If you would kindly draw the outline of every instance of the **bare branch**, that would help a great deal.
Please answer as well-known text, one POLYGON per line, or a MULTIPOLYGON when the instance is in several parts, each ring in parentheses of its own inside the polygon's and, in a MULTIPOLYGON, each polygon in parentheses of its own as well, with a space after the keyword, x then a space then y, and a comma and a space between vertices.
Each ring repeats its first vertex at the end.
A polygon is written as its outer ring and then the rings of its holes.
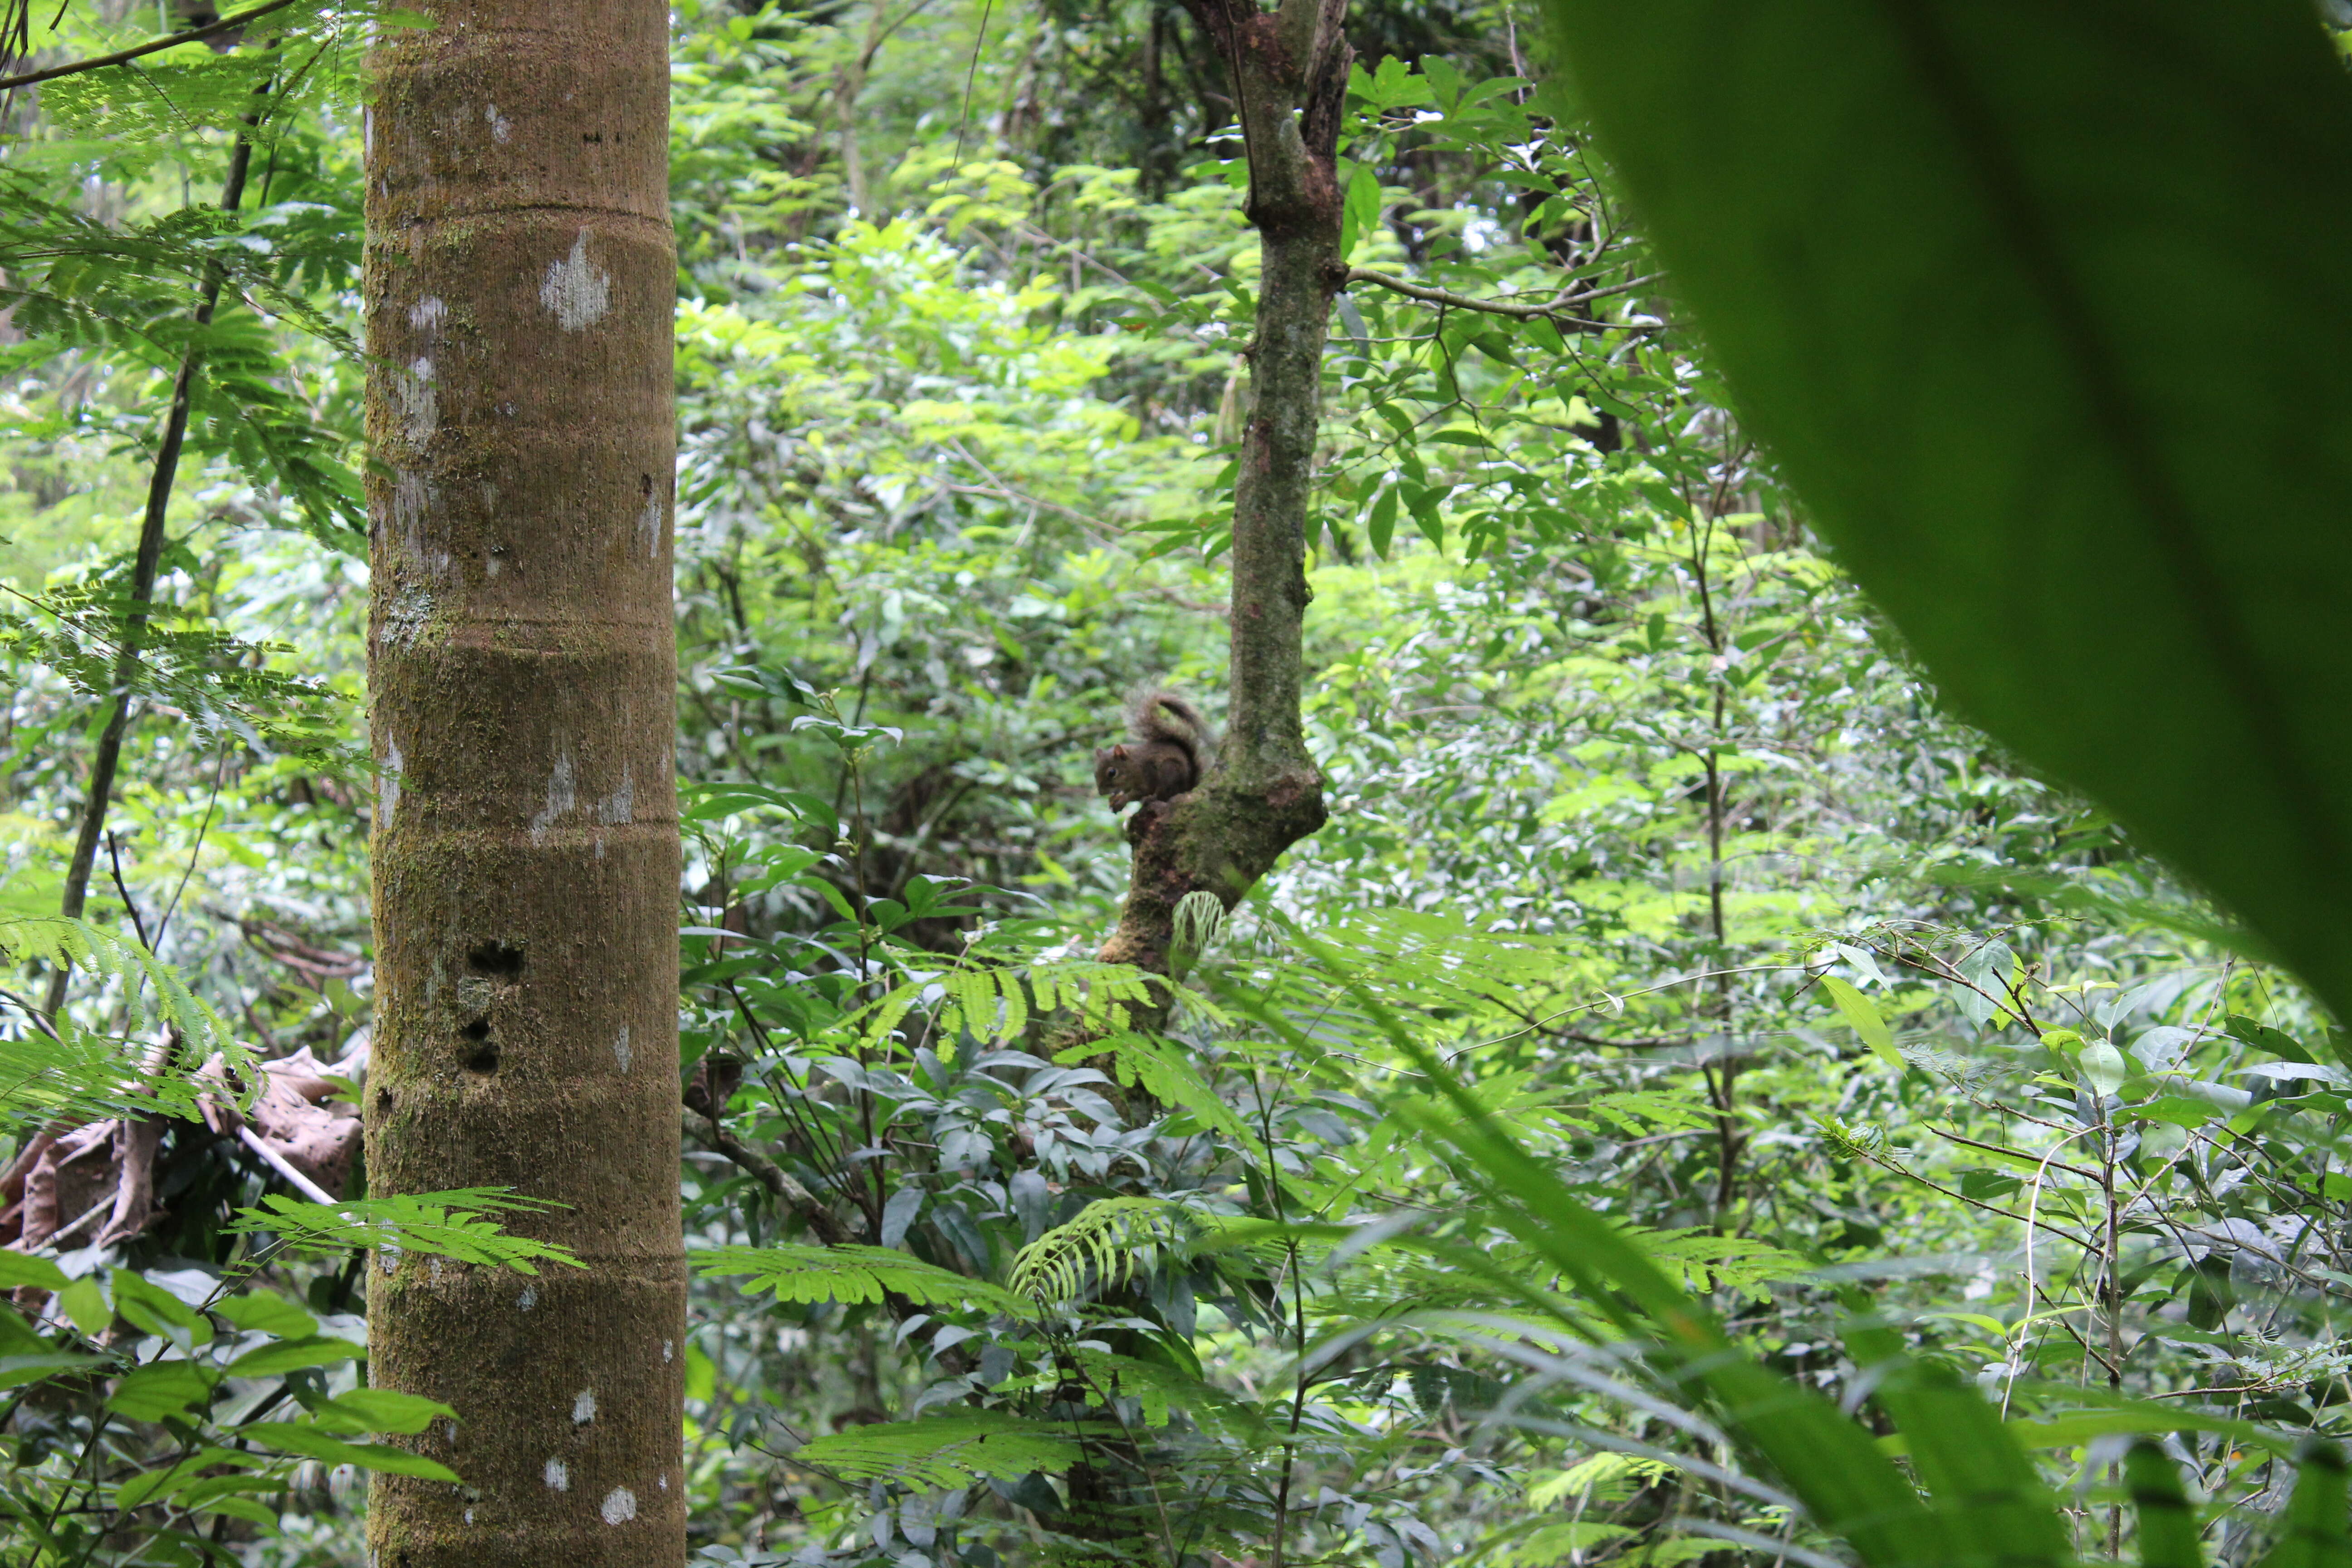
POLYGON ((680 1106, 681 1133, 699 1140, 761 1183, 780 1201, 801 1216, 818 1238, 828 1245, 840 1245, 851 1239, 834 1213, 803 1185, 766 1155, 742 1142, 720 1122, 680 1106))
POLYGON ((1600 296, 1596 294, 1559 296, 1547 301, 1522 302, 1509 300, 1485 300, 1424 285, 1371 269, 1350 267, 1345 281, 1370 283, 1423 302, 1522 320, 1542 318, 1583 330, 1659 331, 1655 325, 1612 322, 1577 317, 1563 307, 1600 296))

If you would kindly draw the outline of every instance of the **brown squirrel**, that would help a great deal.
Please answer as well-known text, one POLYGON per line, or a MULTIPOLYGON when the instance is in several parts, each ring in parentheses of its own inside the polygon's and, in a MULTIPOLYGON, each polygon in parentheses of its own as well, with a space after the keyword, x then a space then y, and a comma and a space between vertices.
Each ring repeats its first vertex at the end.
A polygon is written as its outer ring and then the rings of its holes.
POLYGON ((1093 762, 1097 792, 1108 797, 1114 814, 1135 801, 1167 801, 1195 787, 1210 762, 1214 743, 1214 733, 1192 704, 1166 691, 1150 691, 1129 705, 1128 719, 1132 741, 1097 751, 1093 762))

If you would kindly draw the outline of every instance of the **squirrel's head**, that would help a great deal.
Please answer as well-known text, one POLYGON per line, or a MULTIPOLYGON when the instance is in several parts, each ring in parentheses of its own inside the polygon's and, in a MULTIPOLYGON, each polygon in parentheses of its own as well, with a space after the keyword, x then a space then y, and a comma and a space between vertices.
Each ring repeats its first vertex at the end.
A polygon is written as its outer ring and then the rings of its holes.
POLYGON ((1094 755, 1094 770, 1098 791, 1107 795, 1128 762, 1130 747, 1122 743, 1097 751, 1094 755))

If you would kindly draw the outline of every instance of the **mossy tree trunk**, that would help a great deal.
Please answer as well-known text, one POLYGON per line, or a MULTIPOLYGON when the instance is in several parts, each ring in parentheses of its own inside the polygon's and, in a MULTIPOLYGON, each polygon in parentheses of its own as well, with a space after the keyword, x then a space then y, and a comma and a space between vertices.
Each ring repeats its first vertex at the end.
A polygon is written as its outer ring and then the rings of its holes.
POLYGON ((1188 0, 1188 7, 1229 70, 1249 159, 1248 217, 1260 237, 1263 257, 1255 334, 1247 349, 1252 407, 1243 433, 1233 524, 1229 708, 1226 735, 1216 762, 1198 789, 1161 807, 1147 802, 1129 826, 1135 851, 1130 889, 1118 929, 1100 956, 1167 973, 1176 903, 1193 890, 1213 891, 1229 910, 1296 842, 1318 830, 1326 817, 1321 778, 1306 748, 1301 714, 1303 618, 1309 596, 1304 564, 1328 311, 1348 273, 1339 251, 1342 197, 1336 173, 1336 146, 1351 52, 1341 31, 1346 0, 1285 0, 1279 11, 1261 12, 1254 0, 1188 0))
POLYGON ((450 1403, 461 1418, 416 1440, 467 1485, 379 1478, 370 1505, 371 1560, 384 1568, 680 1563, 685 1557, 680 1412, 685 1290, 679 1227, 671 510, 674 249, 667 206, 667 12, 659 0, 437 0, 427 28, 386 31, 367 131, 367 261, 373 605, 370 632, 372 742, 381 769, 375 823, 376 1042, 366 1100, 368 1182, 376 1194, 499 1186, 564 1205, 517 1226, 575 1249, 585 1268, 547 1268, 537 1279, 414 1258, 373 1262, 369 1295, 373 1379, 450 1403))

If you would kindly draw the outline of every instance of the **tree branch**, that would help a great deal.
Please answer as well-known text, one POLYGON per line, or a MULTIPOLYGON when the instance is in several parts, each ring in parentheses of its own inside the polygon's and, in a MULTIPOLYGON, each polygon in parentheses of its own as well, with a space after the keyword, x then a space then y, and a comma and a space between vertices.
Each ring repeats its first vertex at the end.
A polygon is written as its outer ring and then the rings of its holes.
POLYGON ((845 1244, 851 1239, 832 1211, 779 1164, 739 1140, 719 1122, 681 1105, 679 1110, 682 1134, 700 1140, 765 1186, 781 1202, 800 1215, 820 1240, 830 1246, 845 1244))
POLYGON ((217 19, 205 26, 154 39, 108 54, 0 79, 0 92, 124 63, 161 50, 236 31, 250 22, 289 6, 295 0, 266 0, 265 4, 217 19))
POLYGON ((1369 268, 1349 268, 1346 283, 1368 282, 1423 302, 1522 320, 1539 318, 1586 330, 1659 331, 1655 325, 1612 322, 1573 316, 1562 307, 1598 296, 1589 295, 1562 295, 1546 302, 1522 303, 1506 300, 1485 300, 1421 284, 1369 268))

